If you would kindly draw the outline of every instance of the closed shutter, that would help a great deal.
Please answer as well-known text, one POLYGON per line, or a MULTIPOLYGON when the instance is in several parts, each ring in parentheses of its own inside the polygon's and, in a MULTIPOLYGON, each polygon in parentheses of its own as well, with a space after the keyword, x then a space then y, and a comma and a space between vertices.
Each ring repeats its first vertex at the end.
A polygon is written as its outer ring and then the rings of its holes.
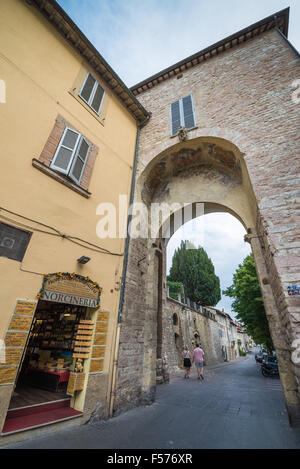
POLYGON ((195 127, 195 123, 194 112, 193 108, 192 95, 189 95, 189 96, 182 98, 183 118, 185 128, 188 129, 195 127))
POLYGON ((80 184, 83 172, 87 159, 90 147, 86 141, 83 137, 81 137, 73 163, 71 169, 69 173, 69 177, 77 183, 80 184))
POLYGON ((180 115, 180 104, 179 100, 171 104, 171 136, 176 135, 181 124, 180 115))
POLYGON ((80 137, 80 134, 72 129, 66 128, 64 132, 58 147, 52 161, 50 167, 59 171, 65 174, 68 174, 72 161, 75 150, 77 146, 78 141, 80 137))

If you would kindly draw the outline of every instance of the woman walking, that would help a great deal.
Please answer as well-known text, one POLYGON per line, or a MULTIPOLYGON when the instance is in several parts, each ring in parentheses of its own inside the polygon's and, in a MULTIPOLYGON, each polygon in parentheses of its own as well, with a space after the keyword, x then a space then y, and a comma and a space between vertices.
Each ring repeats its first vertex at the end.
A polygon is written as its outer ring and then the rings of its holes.
POLYGON ((191 355, 189 351, 187 346, 184 346, 184 350, 183 350, 182 354, 184 361, 184 366, 186 371, 185 376, 185 378, 189 378, 190 371, 191 365, 191 355))

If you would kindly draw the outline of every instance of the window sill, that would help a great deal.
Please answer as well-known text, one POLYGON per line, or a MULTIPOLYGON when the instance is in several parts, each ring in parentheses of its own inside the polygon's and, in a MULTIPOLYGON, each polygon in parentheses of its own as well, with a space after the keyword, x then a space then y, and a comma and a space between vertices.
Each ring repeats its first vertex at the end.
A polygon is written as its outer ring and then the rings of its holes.
MULTIPOLYGON (((195 127, 188 129, 185 130, 188 132, 189 132, 198 128, 198 126, 195 126, 195 127)), ((174 138, 178 136, 178 132, 177 134, 169 136, 171 137, 169 138, 174 138)))
POLYGON ((73 89, 69 90, 69 93, 86 109, 98 122, 104 126, 105 122, 105 118, 101 112, 102 107, 103 103, 101 105, 100 112, 99 114, 90 107, 77 93, 75 87, 75 92, 73 89))
POLYGON ((34 158, 32 160, 32 165, 37 169, 59 182, 86 198, 90 198, 91 194, 90 192, 82 188, 71 181, 65 176, 61 174, 50 168, 38 160, 34 158))

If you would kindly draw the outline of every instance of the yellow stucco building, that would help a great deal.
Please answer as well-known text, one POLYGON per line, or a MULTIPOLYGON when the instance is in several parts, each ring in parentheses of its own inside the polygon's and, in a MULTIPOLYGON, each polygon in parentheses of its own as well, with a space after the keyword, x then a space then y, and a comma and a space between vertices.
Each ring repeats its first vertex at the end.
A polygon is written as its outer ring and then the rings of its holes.
POLYGON ((0 110, 1 146, 0 263, 1 291, 0 338, 3 344, 0 359, 0 427, 2 444, 24 436, 24 428, 30 427, 32 434, 48 431, 47 423, 58 421, 50 427, 86 422, 93 416, 109 416, 110 399, 114 376, 113 367, 118 327, 118 315, 126 239, 118 237, 99 239, 96 229, 102 213, 96 210, 100 203, 107 202, 119 207, 119 194, 126 195, 129 204, 135 165, 136 140, 140 127, 149 117, 144 108, 61 8, 53 1, 10 0, 0 2, 0 63, 1 97, 0 110), (40 418, 40 411, 44 411, 44 420, 40 418))

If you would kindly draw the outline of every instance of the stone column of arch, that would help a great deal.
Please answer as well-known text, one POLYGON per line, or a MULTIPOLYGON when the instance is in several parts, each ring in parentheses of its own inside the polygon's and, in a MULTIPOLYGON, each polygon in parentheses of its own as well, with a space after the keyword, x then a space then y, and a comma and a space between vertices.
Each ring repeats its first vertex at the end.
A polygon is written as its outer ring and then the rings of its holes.
POLYGON ((289 337, 287 325, 278 308, 275 299, 270 280, 270 276, 266 264, 266 251, 271 248, 262 242, 262 234, 259 235, 257 230, 251 228, 245 237, 245 241, 250 242, 255 262, 256 269, 262 294, 267 318, 272 339, 277 354, 281 382, 283 390, 290 423, 293 426, 298 426, 300 417, 299 406, 300 408, 299 395, 299 389, 296 378, 297 376, 295 368, 291 360, 291 341, 289 337))

